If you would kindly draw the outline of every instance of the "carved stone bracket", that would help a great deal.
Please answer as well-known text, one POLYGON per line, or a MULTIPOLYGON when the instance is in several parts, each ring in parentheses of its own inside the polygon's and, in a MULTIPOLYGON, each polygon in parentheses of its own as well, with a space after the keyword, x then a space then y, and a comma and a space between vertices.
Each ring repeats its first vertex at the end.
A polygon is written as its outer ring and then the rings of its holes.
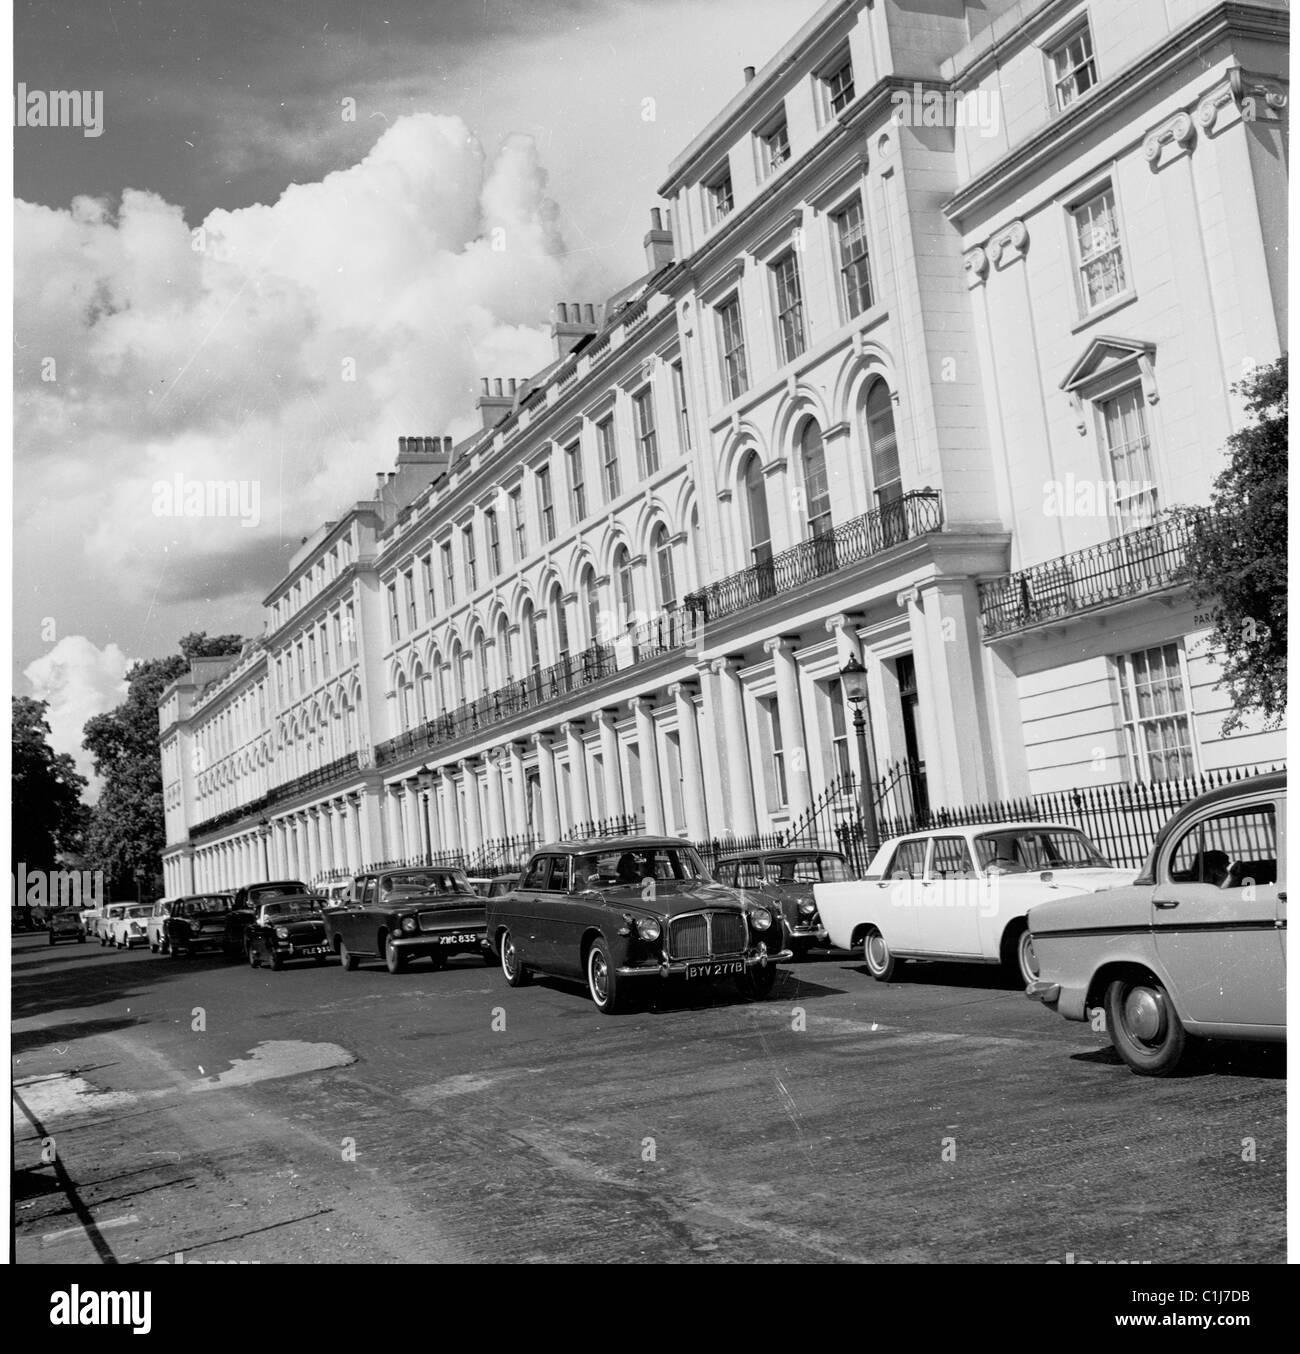
POLYGON ((987 255, 993 267, 1001 268, 1024 257, 1027 252, 1029 241, 1027 228, 1023 220, 1017 219, 993 236, 987 244, 987 255))
POLYGON ((965 252, 963 259, 963 267, 965 275, 966 284, 969 290, 973 290, 986 282, 990 265, 987 251, 983 247, 977 246, 965 252))
POLYGON ((1144 157, 1153 170, 1160 168, 1162 164, 1177 156, 1180 150, 1192 151, 1196 135, 1196 126, 1190 113, 1181 110, 1147 135, 1144 141, 1144 157), (1170 153, 1165 155, 1166 148, 1170 148, 1170 153))

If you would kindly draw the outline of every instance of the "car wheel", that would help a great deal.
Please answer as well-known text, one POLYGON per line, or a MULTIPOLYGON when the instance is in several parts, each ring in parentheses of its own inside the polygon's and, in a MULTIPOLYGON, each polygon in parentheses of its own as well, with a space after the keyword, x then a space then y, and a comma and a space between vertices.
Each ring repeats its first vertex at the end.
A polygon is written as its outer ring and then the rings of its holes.
POLYGON ((447 956, 441 949, 430 952, 429 956, 432 966, 435 970, 439 970, 445 967, 447 956))
POLYGON ((393 937, 390 935, 385 937, 384 946, 384 955, 387 968, 391 974, 396 974, 405 970, 407 960, 405 954, 395 945, 393 937))
POLYGON ((151 953, 156 954, 158 951, 158 946, 154 943, 149 943, 149 949, 151 953))
POLYGON ((356 970, 358 962, 356 957, 348 949, 346 944, 340 943, 339 952, 340 964, 342 971, 348 972, 352 972, 356 970))
POLYGON ((621 1010, 624 1004, 617 973, 606 942, 603 938, 597 938, 591 945, 587 953, 586 969, 589 993, 594 1003, 601 1012, 611 1014, 621 1010))
POLYGON ((899 962, 895 958, 885 939, 878 929, 872 927, 866 934, 863 944, 865 964, 871 976, 879 982, 889 982, 894 978, 899 962))
POLYGON ((485 949, 480 953, 485 966, 492 966, 496 964, 497 958, 493 952, 489 949, 485 949))
POLYGON ((527 985, 531 979, 531 975, 521 962, 512 937, 508 931, 504 931, 500 937, 499 948, 502 972, 509 986, 515 988, 527 985))
POLYGON ((265 955, 267 966, 274 971, 278 971, 282 970, 284 963, 284 959, 282 955, 268 944, 265 955))
POLYGON ((1002 948, 1002 966, 1007 978, 1015 982, 1023 989, 1039 977, 1039 968, 1034 949, 1032 933, 1023 919, 1010 925, 1004 937, 1002 948))
POLYGON ((183 958, 185 954, 185 950, 180 943, 175 943, 170 946, 170 955, 175 961, 183 958))
POLYGON ((774 987, 777 976, 777 966, 770 962, 752 967, 737 981, 737 985, 743 996, 750 1000, 762 1000, 769 997, 774 987))
POLYGON ((255 946, 250 943, 246 948, 246 955, 248 963, 251 968, 256 968, 260 966, 260 960, 255 946))
POLYGON ((49 938, 49 944, 52 946, 56 944, 56 938, 52 933, 49 938))
POLYGON ((1127 976, 1109 983, 1105 998, 1107 1026, 1116 1050, 1133 1071, 1141 1075, 1162 1076, 1172 1073, 1180 1063, 1186 1050, 1188 1037, 1166 989, 1153 975, 1146 974, 1139 976, 1127 976))

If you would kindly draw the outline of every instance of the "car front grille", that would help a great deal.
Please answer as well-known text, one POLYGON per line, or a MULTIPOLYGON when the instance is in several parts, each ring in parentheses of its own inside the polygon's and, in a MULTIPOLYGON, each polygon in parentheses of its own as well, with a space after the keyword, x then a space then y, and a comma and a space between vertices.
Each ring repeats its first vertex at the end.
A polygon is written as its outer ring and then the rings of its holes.
POLYGON ((465 929, 482 928, 484 924, 484 910, 481 905, 477 907, 452 908, 420 913, 418 919, 420 932, 433 933, 450 930, 457 931, 465 929))
POLYGON ((742 914, 730 912, 705 912, 690 914, 674 919, 669 927, 669 958, 676 960, 695 960, 742 953, 747 944, 746 924, 742 914))

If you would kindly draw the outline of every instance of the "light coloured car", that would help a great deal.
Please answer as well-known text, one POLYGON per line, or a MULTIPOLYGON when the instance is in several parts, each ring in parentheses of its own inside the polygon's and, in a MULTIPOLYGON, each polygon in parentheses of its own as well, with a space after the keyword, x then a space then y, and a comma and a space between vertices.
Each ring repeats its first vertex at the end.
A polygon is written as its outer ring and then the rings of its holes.
POLYGON ((1193 800, 1164 826, 1142 873, 1132 885, 1086 901, 1064 899, 1037 907, 1029 917, 1039 972, 1026 991, 1069 1020, 1088 1021, 1108 1033, 1117 1052, 1134 1072, 1161 1077, 1177 1069, 1196 1036, 1280 1042, 1286 1038, 1286 776, 1276 773, 1217 788, 1193 800))
POLYGON ((95 933, 102 948, 112 943, 112 934, 115 923, 121 919, 127 908, 134 904, 122 903, 110 903, 103 908, 97 919, 95 933))
POLYGON ((98 925, 102 915, 102 908, 94 907, 81 910, 80 917, 86 937, 93 938, 98 935, 98 925))
POLYGON ((1049 899, 1093 893, 1133 882, 1136 870, 1114 868, 1078 828, 1050 822, 1011 822, 933 829, 892 838, 881 845, 862 880, 813 884, 819 916, 833 946, 862 950, 867 970, 877 981, 890 982, 903 962, 916 960, 1001 964, 1010 976, 1025 985, 1038 975, 1027 919, 1031 909, 1049 899))
POLYGON ((109 922, 109 934, 108 943, 117 948, 130 949, 138 945, 143 946, 148 943, 147 926, 152 910, 152 904, 126 905, 121 915, 114 918, 109 922))
POLYGON ((148 945, 151 952, 164 954, 168 953, 168 944, 165 927, 165 923, 172 913, 172 908, 177 899, 169 897, 160 899, 152 906, 146 926, 148 945))

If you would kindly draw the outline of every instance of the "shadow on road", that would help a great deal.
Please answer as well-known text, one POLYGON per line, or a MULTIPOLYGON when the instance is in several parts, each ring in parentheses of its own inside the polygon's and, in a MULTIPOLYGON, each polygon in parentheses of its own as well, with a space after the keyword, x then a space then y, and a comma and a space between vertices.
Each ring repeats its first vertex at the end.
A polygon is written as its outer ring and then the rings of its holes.
MULTIPOLYGON (((1205 1040, 1189 1048, 1181 1065, 1171 1077, 1149 1080, 1179 1080, 1214 1075, 1277 1080, 1286 1078, 1286 1049, 1284 1044, 1205 1040)), ((1127 1070, 1127 1065, 1111 1045, 1103 1048, 1070 1055, 1071 1062, 1117 1067, 1127 1070)))

